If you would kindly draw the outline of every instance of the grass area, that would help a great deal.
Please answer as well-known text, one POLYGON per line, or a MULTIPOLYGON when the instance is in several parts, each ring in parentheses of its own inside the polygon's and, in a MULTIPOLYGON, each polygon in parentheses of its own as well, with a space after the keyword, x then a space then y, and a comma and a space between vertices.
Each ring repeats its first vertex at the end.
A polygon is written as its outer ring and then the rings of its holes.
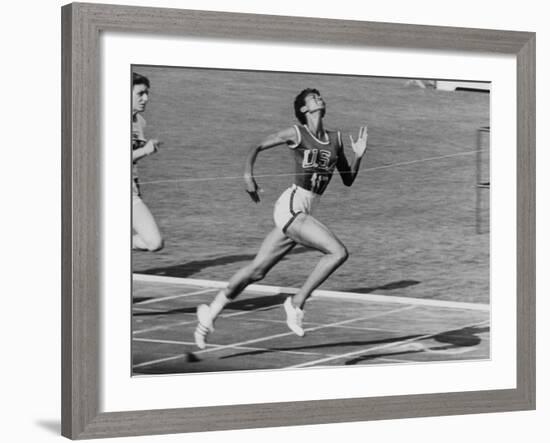
MULTIPOLYGON (((365 123, 369 125, 369 150, 354 186, 346 189, 335 175, 323 198, 317 216, 338 235, 350 250, 350 259, 321 288, 343 291, 387 293, 391 295, 485 303, 489 302, 489 235, 475 233, 475 135, 478 127, 489 125, 489 95, 472 92, 446 92, 405 86, 407 80, 360 77, 143 67, 137 70, 151 79, 151 99, 144 117, 147 121, 146 135, 164 141, 159 153, 141 161, 138 166, 144 200, 155 215, 166 240, 166 248, 158 253, 133 252, 133 271, 204 279, 225 280, 254 256, 263 238, 273 226, 272 211, 275 200, 292 181, 290 156, 284 147, 260 153, 255 171, 263 191, 261 204, 254 204, 243 190, 242 175, 245 152, 266 135, 295 123, 292 105, 294 97, 304 87, 318 87, 327 102, 326 127, 342 130, 344 143, 349 146, 349 135, 356 137, 359 126, 365 123)), ((263 283, 284 286, 299 286, 316 263, 320 253, 298 248, 271 271, 263 283)), ((484 223, 488 223, 488 196, 483 211, 484 223)))

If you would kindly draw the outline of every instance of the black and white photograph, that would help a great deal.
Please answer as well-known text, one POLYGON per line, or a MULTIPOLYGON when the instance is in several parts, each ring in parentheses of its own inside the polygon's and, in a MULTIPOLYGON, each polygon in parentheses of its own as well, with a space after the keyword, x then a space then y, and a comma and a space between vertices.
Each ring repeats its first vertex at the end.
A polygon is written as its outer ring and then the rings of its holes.
POLYGON ((174 66, 132 65, 128 87, 131 110, 131 181, 132 295, 132 376, 378 365, 394 365, 485 360, 491 359, 490 218, 491 83, 473 79, 449 80, 221 69, 174 66))

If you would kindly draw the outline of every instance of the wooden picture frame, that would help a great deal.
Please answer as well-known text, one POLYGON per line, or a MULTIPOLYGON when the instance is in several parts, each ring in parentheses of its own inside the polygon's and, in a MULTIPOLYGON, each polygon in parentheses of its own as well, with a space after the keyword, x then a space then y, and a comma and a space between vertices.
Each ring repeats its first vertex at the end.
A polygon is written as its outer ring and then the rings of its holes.
POLYGON ((74 439, 205 431, 345 422, 535 409, 535 33, 290 17, 77 3, 62 7, 62 224, 62 435, 74 439), (213 38, 321 44, 346 46, 443 50, 513 55, 517 61, 517 383, 516 389, 309 401, 135 411, 103 412, 99 408, 100 262, 100 210, 99 87, 100 33, 105 31, 155 33, 213 38))

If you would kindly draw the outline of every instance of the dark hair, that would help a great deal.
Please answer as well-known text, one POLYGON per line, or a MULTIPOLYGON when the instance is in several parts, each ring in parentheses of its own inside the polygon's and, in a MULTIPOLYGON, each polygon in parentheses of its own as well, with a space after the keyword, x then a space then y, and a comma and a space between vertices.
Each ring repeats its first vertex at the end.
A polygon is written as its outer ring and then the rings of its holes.
MULTIPOLYGON (((303 124, 307 122, 305 115, 300 109, 305 105, 305 98, 310 94, 315 94, 320 95, 320 93, 317 89, 313 88, 306 88, 299 93, 296 97, 294 101, 294 107, 295 115, 299 122, 303 124)), ((322 112, 322 118, 325 114, 324 108, 322 112)))
POLYGON ((148 78, 144 76, 134 72, 132 74, 132 86, 143 84, 144 85, 148 88, 150 88, 150 83, 148 78))

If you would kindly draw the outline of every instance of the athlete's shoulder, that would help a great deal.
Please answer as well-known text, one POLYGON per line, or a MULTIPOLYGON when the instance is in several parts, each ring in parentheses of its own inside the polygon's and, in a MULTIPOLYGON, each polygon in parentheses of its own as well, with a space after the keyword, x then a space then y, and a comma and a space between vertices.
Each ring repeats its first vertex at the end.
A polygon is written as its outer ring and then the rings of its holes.
POLYGON ((285 131, 289 131, 287 133, 288 138, 287 138, 286 142, 288 146, 289 147, 293 149, 299 146, 302 140, 302 126, 300 125, 294 124, 294 125, 290 127, 285 131))
POLYGON ((290 143, 290 144, 298 142, 300 139, 300 132, 296 126, 290 126, 285 128, 278 131, 274 136, 274 137, 278 139, 283 143, 290 143))
POLYGON ((296 135, 299 131, 297 125, 293 125, 285 128, 279 131, 279 135, 283 138, 287 139, 290 138, 296 138, 296 135))
POLYGON ((259 145, 260 150, 268 149, 280 145, 290 145, 295 143, 297 138, 296 132, 293 127, 287 127, 287 128, 279 130, 265 137, 259 145))
POLYGON ((139 113, 138 112, 135 116, 134 120, 134 124, 139 126, 143 128, 146 126, 146 121, 144 117, 139 113))
POLYGON ((325 130, 328 135, 330 141, 337 144, 340 148, 342 145, 342 137, 341 132, 340 130, 332 129, 327 129, 325 130))

